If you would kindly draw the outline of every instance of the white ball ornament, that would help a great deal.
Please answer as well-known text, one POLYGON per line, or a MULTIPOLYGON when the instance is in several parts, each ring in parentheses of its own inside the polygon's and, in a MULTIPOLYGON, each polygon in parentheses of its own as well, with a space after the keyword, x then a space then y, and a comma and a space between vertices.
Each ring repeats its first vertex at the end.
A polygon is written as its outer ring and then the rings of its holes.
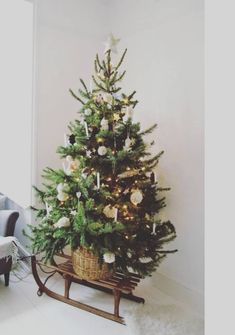
POLYGON ((56 188, 58 193, 63 191, 64 187, 64 184, 63 183, 59 183, 56 188))
POLYGON ((101 157, 102 156, 106 155, 107 151, 107 148, 104 146, 100 146, 98 149, 98 153, 101 157))
POLYGON ((108 252, 104 254, 103 257, 105 263, 114 263, 115 261, 115 254, 110 252, 108 252))
POLYGON ((64 217, 60 218, 54 225, 55 228, 69 227, 70 225, 70 220, 68 218, 64 217))
POLYGON ((66 161, 69 162, 73 160, 72 157, 73 156, 67 155, 66 157, 66 161))
POLYGON ((57 199, 60 201, 65 201, 69 198, 68 194, 67 194, 63 192, 59 192, 57 195, 57 199))
POLYGON ((104 93, 103 96, 103 101, 109 104, 111 104, 113 99, 113 96, 109 93, 104 93))
POLYGON ((91 114, 91 110, 90 109, 86 109, 84 112, 84 113, 86 116, 90 116, 91 114))
POLYGON ((139 259, 140 263, 145 264, 152 262, 154 260, 150 257, 142 257, 140 258, 139 259))
POLYGON ((59 183, 56 188, 58 193, 65 192, 69 192, 69 188, 68 184, 64 183, 59 183))
POLYGON ((107 218, 115 218, 116 212, 116 208, 111 206, 112 205, 108 205, 104 207, 103 212, 107 218))
POLYGON ((67 193, 68 191, 69 193, 69 186, 65 183, 59 183, 56 188, 58 193, 57 195, 57 199, 60 201, 66 201, 69 197, 67 193))
POLYGON ((130 198, 131 202, 135 205, 137 205, 142 202, 143 198, 143 195, 141 191, 137 189, 138 190, 134 190, 131 195, 130 198))

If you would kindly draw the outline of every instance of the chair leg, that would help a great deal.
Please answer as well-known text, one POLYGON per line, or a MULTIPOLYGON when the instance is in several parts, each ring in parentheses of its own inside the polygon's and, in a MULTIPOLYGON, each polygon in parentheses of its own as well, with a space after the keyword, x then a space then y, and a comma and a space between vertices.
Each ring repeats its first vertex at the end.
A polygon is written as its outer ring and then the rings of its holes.
POLYGON ((9 286, 9 281, 10 273, 6 273, 5 275, 4 273, 5 282, 5 286, 9 286))

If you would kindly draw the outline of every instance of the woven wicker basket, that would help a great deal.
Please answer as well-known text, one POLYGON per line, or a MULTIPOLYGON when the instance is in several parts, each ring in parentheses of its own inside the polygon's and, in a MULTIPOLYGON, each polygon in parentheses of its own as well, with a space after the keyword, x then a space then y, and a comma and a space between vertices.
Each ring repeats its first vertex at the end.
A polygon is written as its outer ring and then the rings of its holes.
POLYGON ((96 256, 90 251, 84 248, 79 248, 72 252, 72 261, 74 272, 82 279, 89 280, 93 280, 106 279, 110 277, 111 273, 108 268, 108 265, 104 262, 101 266, 98 261, 98 257, 96 256))

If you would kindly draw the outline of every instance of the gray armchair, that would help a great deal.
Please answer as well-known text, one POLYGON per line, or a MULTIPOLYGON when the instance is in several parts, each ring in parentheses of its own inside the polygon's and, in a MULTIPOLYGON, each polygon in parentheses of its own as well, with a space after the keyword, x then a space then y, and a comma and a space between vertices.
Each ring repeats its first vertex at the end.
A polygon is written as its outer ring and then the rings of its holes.
MULTIPOLYGON (((8 236, 12 236, 14 235, 15 225, 17 220, 19 216, 19 212, 12 210, 0 210, 0 235, 5 237, 8 236)), ((4 274, 5 280, 5 286, 9 286, 9 279, 12 263, 12 259, 10 256, 7 260, 0 257, 0 275, 4 274)))

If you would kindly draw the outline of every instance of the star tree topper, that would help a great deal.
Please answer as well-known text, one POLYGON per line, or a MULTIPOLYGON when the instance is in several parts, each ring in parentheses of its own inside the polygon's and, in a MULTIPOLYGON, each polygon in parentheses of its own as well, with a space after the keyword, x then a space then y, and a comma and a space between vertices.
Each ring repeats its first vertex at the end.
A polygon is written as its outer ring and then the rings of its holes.
POLYGON ((113 53, 117 53, 117 44, 118 44, 120 40, 119 38, 116 38, 112 35, 114 34, 110 34, 106 42, 105 43, 105 48, 104 53, 108 51, 110 49, 113 53))

